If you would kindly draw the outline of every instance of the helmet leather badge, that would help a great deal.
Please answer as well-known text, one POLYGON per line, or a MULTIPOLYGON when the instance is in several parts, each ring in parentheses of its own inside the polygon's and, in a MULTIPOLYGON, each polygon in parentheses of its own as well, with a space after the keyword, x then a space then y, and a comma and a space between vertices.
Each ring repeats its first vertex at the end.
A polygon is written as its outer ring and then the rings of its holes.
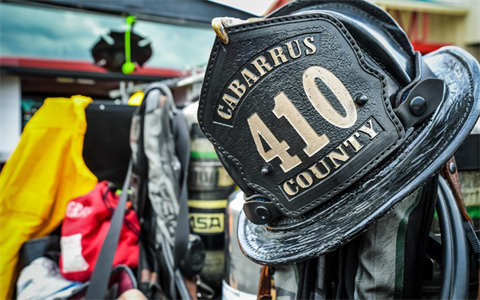
POLYGON ((327 15, 313 14, 256 23, 229 32, 229 44, 218 43, 211 58, 220 70, 215 69, 223 78, 213 79, 203 106, 204 114, 212 118, 213 122, 204 122, 205 129, 214 140, 221 139, 222 155, 233 156, 242 173, 243 181, 261 197, 274 202, 282 213, 289 216, 296 216, 326 201, 347 187, 400 145, 404 137, 404 130, 388 101, 385 76, 378 70, 368 65, 355 42, 339 21, 327 15), (312 203, 312 195, 324 195, 312 203))

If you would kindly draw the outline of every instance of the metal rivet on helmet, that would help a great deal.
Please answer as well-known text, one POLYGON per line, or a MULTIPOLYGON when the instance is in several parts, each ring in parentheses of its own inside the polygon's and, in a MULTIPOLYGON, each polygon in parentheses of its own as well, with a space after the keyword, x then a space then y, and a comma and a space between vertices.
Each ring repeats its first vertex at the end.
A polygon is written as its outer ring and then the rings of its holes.
POLYGON ((355 101, 358 105, 362 106, 366 104, 368 100, 368 97, 367 96, 363 94, 360 94, 355 97, 355 101))
POLYGON ((454 163, 453 162, 449 164, 449 170, 451 174, 454 174, 456 171, 456 167, 454 163))
POLYGON ((426 110, 426 102, 424 98, 420 96, 416 96, 418 97, 413 98, 411 102, 410 103, 410 110, 412 113, 413 114, 417 116, 421 116, 426 110))
POLYGON ((258 216, 263 220, 269 219, 271 217, 271 213, 270 212, 266 207, 262 206, 258 206, 255 211, 257 216, 258 216))

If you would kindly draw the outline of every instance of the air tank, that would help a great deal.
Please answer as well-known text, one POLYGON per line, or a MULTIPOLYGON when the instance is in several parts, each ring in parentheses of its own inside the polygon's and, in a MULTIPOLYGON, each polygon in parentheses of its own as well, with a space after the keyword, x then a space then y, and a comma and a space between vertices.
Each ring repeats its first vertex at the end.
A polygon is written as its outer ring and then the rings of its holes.
POLYGON ((223 282, 222 295, 222 300, 256 300, 259 280, 262 266, 250 261, 242 252, 239 246, 237 238, 237 228, 239 216, 245 202, 243 192, 237 190, 229 196, 225 224, 225 278, 223 282))
POLYGON ((198 101, 186 106, 183 111, 188 123, 188 127, 190 131, 191 141, 190 163, 188 179, 189 201, 189 218, 191 227, 194 233, 199 235, 202 239, 204 243, 206 252, 205 265, 200 275, 202 280, 215 290, 215 298, 219 298, 222 288, 222 280, 224 277, 224 253, 225 239, 224 235, 225 225, 225 212, 227 205, 227 198, 235 188, 235 184, 226 171, 219 160, 213 146, 200 129, 197 120, 198 101))

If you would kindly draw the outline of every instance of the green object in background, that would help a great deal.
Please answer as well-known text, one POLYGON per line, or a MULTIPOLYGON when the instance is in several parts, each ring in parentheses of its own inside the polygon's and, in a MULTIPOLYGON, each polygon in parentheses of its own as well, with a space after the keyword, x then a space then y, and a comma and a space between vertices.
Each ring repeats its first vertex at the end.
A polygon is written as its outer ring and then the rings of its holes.
POLYGON ((43 104, 43 101, 39 101, 23 99, 21 100, 22 116, 22 132, 28 122, 43 104))
POLYGON ((131 32, 132 26, 136 20, 136 16, 129 16, 126 18, 127 28, 125 32, 125 58, 126 62, 122 65, 122 72, 125 74, 131 74, 135 69, 135 65, 131 60, 131 47, 130 42, 131 32))
POLYGON ((467 212, 469 216, 473 219, 480 219, 480 206, 467 206, 467 212))
POLYGON ((207 158, 218 159, 218 156, 216 152, 207 152, 195 151, 191 151, 190 153, 190 157, 197 158, 207 158))
MULTIPOLYGON (((121 189, 117 189, 115 192, 116 195, 121 195, 122 191, 121 189)), ((128 195, 132 195, 133 193, 133 191, 129 189, 128 191, 128 195)))
MULTIPOLYGON (((480 219, 480 206, 466 206, 467 212, 469 216, 473 219, 480 219)), ((438 219, 438 215, 436 210, 435 209, 434 215, 434 219, 438 219)))

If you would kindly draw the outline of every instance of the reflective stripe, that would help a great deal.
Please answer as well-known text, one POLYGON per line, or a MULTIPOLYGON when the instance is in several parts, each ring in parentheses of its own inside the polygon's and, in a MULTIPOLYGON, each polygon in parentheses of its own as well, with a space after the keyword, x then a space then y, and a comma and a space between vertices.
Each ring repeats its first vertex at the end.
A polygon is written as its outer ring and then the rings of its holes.
POLYGON ((221 209, 226 208, 227 204, 227 200, 190 200, 188 201, 189 207, 195 208, 206 209, 221 209))

